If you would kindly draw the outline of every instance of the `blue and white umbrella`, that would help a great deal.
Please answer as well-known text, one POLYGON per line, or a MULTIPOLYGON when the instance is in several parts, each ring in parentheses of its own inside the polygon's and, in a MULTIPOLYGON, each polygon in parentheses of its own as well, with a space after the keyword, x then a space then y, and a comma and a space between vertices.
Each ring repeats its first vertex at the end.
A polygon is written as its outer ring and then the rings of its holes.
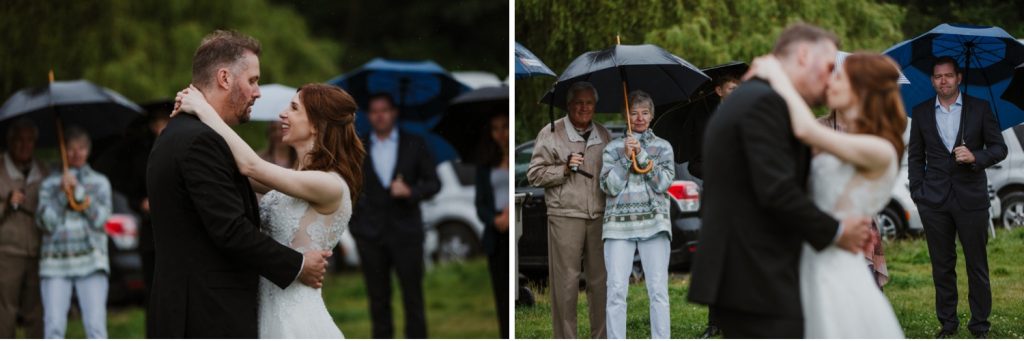
POLYGON ((999 121, 1002 130, 1024 122, 1024 110, 1001 98, 1009 83, 1015 67, 1024 62, 1024 45, 1001 28, 993 27, 953 24, 943 24, 922 35, 895 45, 884 52, 899 63, 903 73, 912 84, 902 86, 901 91, 907 113, 911 114, 914 107, 926 101, 933 100, 936 95, 930 80, 934 63, 937 58, 947 56, 956 60, 963 72, 962 90, 965 94, 988 101, 999 121))
POLYGON ((536 76, 544 76, 542 75, 556 77, 555 73, 530 51, 516 41, 514 54, 515 56, 515 79, 521 79, 536 76))

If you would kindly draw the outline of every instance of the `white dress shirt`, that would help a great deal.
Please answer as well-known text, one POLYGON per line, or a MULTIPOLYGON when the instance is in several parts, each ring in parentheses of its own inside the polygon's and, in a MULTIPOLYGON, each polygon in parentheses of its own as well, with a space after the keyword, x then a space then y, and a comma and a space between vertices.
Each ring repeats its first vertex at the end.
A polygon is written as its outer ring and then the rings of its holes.
POLYGON ((388 136, 382 139, 376 132, 371 133, 370 144, 370 151, 374 168, 379 180, 384 188, 389 188, 397 162, 399 136, 397 127, 393 127, 388 136))
POLYGON ((936 123, 940 137, 947 150, 951 152, 955 145, 960 126, 962 111, 962 95, 958 93, 955 103, 950 106, 948 110, 942 106, 937 97, 935 103, 935 113, 936 123))

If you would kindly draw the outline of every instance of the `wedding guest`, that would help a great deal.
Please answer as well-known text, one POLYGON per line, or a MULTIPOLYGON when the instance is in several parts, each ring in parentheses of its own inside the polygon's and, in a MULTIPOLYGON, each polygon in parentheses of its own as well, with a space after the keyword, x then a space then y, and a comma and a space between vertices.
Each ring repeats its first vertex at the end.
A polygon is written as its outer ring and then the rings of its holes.
POLYGON ((630 110, 629 117, 633 134, 617 138, 608 143, 603 152, 600 176, 600 189, 607 194, 602 230, 608 290, 606 327, 609 339, 626 339, 626 305, 635 252, 639 251, 649 298, 651 333, 651 339, 670 339, 670 325, 668 291, 668 270, 670 251, 671 229, 668 190, 675 176, 672 146, 665 140, 656 136, 649 127, 654 114, 655 105, 649 94, 638 90, 629 95, 630 110), (650 165, 654 167, 645 173, 637 171, 645 169, 650 165), (630 159, 635 155, 635 163, 630 159))
POLYGON ((932 84, 937 94, 935 99, 929 99, 914 106, 908 149, 908 167, 911 196, 919 208, 928 246, 935 292, 936 313, 941 329, 936 338, 954 337, 959 326, 957 310, 956 241, 958 237, 963 250, 969 287, 969 302, 971 314, 968 329, 977 338, 986 338, 990 329, 991 295, 986 248, 989 219, 989 202, 985 169, 1002 161, 1007 156, 1007 147, 1000 132, 998 119, 992 112, 988 101, 962 94, 959 89, 963 76, 956 59, 941 56, 933 65, 932 84))
POLYGON ((605 326, 606 276, 601 236, 605 197, 593 175, 601 170, 601 153, 610 139, 610 133, 601 125, 592 121, 596 103, 599 99, 596 88, 588 82, 577 82, 570 87, 567 96, 568 115, 552 123, 543 127, 537 137, 527 174, 530 185, 544 188, 548 219, 548 246, 553 338, 566 339, 577 337, 577 300, 579 293, 579 275, 585 271, 591 338, 607 338, 605 326))
POLYGON ((275 120, 268 125, 267 132, 267 148, 258 153, 261 158, 265 160, 286 168, 291 168, 295 163, 297 156, 295 150, 291 148, 286 144, 282 143, 282 122, 275 120))
POLYGON ((41 301, 39 270, 39 254, 41 235, 35 224, 35 213, 37 208, 40 183, 48 173, 43 164, 33 157, 38 130, 31 120, 21 119, 10 126, 7 133, 7 150, 3 155, 3 164, 0 168, 0 248, 0 289, 0 338, 14 339, 16 335, 16 319, 21 315, 25 326, 25 337, 38 339, 43 337, 43 309, 41 301))
POLYGON ((500 338, 508 339, 508 260, 508 233, 510 209, 509 204, 509 181, 508 134, 509 122, 507 114, 500 113, 491 117, 488 126, 489 134, 484 134, 480 146, 480 157, 476 174, 476 192, 475 199, 477 215, 485 225, 482 245, 487 255, 492 287, 494 293, 499 322, 500 338))
POLYGON ((73 290, 77 295, 87 338, 107 338, 106 321, 106 305, 108 290, 108 278, 110 270, 107 247, 108 242, 104 227, 106 221, 111 215, 111 187, 107 177, 93 170, 86 162, 91 148, 91 140, 85 131, 76 127, 69 127, 66 131, 67 159, 69 170, 65 173, 55 171, 43 181, 39 194, 39 208, 36 219, 38 226, 44 231, 40 259, 40 268, 42 299, 44 308, 45 338, 64 338, 73 290), (68 194, 81 206, 71 203, 68 194))

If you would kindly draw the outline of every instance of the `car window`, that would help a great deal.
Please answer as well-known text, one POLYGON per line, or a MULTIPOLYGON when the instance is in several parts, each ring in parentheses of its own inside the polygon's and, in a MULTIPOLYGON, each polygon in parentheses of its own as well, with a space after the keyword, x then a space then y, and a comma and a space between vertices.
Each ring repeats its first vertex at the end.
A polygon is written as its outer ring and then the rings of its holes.
POLYGON ((460 184, 463 186, 475 186, 476 174, 476 166, 473 164, 458 162, 452 164, 460 184))
POLYGON ((1017 139, 1017 141, 1021 146, 1023 150, 1024 148, 1024 124, 1020 125, 1018 125, 1012 128, 1014 132, 1017 139))
POLYGON ((526 172, 532 155, 534 143, 532 142, 528 142, 516 148, 515 153, 515 187, 528 187, 529 185, 528 181, 526 178, 526 172))

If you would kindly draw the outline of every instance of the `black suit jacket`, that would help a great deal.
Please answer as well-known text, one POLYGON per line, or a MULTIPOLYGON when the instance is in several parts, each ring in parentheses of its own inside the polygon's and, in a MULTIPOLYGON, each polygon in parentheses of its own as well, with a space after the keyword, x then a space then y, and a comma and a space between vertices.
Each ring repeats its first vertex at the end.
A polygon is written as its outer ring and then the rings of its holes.
POLYGON ((705 163, 702 231, 693 266, 689 297, 690 301, 751 313, 802 319, 798 272, 802 243, 806 241, 816 248, 821 249, 831 244, 838 230, 838 222, 815 207, 806 192, 810 153, 808 148, 797 140, 792 133, 787 107, 783 99, 761 80, 753 80, 744 83, 720 105, 707 127, 703 154, 705 163))
POLYGON ((368 135, 361 137, 368 150, 363 166, 364 184, 351 219, 350 229, 354 237, 375 242, 385 236, 400 236, 406 240, 424 239, 424 229, 420 207, 420 201, 430 199, 441 189, 434 163, 425 142, 421 137, 399 131, 398 154, 394 171, 387 182, 389 183, 401 174, 403 181, 410 186, 412 194, 410 198, 397 199, 390 196, 390 187, 383 186, 374 168, 372 154, 369 150, 373 142, 368 135))
POLYGON ((218 134, 191 115, 182 115, 171 120, 153 146, 147 170, 148 192, 151 204, 156 261, 149 313, 154 322, 150 338, 257 338, 258 279, 262 276, 283 288, 292 283, 301 268, 303 255, 280 244, 259 231, 259 218, 257 202, 247 178, 240 174, 228 146, 218 134))
POLYGON ((975 155, 975 164, 958 164, 952 152, 947 150, 941 139, 938 130, 934 105, 934 97, 914 107, 908 149, 908 172, 911 195, 916 204, 929 208, 938 208, 943 204, 950 193, 954 193, 961 207, 966 210, 987 209, 990 205, 988 198, 986 168, 1003 160, 1007 154, 1007 149, 999 128, 999 122, 991 110, 988 102, 974 97, 964 95, 962 102, 966 110, 962 111, 964 123, 964 130, 958 132, 954 148, 965 138, 967 147, 975 155))

